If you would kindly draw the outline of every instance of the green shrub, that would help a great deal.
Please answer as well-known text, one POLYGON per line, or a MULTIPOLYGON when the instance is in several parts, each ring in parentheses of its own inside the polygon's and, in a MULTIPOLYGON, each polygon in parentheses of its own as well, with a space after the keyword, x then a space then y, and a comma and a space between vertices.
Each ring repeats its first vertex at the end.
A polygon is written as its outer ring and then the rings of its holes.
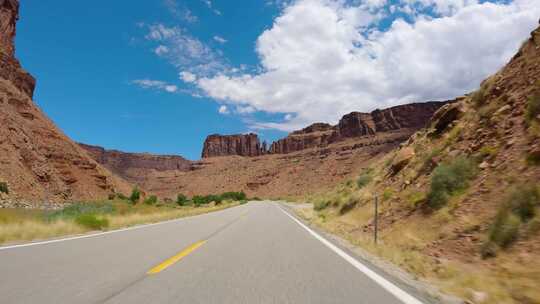
POLYGON ((526 112, 526 121, 529 123, 533 121, 536 117, 536 116, 540 114, 540 91, 536 91, 528 100, 528 102, 526 112))
POLYGON ((192 201, 195 206, 198 207, 205 204, 207 204, 211 201, 208 201, 208 197, 206 196, 195 195, 194 197, 193 195, 192 201))
POLYGON ((519 232, 519 228, 521 224, 519 217, 511 213, 507 212, 504 212, 497 215, 496 219, 491 228, 489 236, 489 241, 494 243, 502 248, 506 248, 513 242, 517 239, 519 232))
POLYGON ((359 200, 355 197, 350 197, 342 204, 339 210, 339 214, 342 215, 343 215, 351 210, 358 204, 359 200))
POLYGON ((177 196, 176 203, 180 206, 186 206, 188 203, 188 199, 185 195, 181 194, 178 194, 177 196))
POLYGON ((9 190, 8 185, 6 182, 0 182, 0 192, 7 194, 9 194, 9 190))
POLYGON ((464 157, 460 157, 448 164, 440 164, 434 171, 431 180, 431 188, 427 198, 428 206, 434 209, 439 209, 447 203, 450 196, 461 190, 465 189, 468 185, 469 180, 473 178, 476 174, 476 166, 475 162, 464 157))
POLYGON ((132 192, 129 199, 133 204, 135 204, 140 201, 141 194, 140 190, 136 187, 132 190, 132 192))
POLYGON ((103 218, 97 218, 95 214, 81 214, 74 219, 77 224, 90 229, 96 230, 100 230, 109 226, 109 222, 107 219, 103 218))
POLYGON ((362 188, 369 184, 372 180, 372 176, 370 174, 366 173, 363 173, 357 180, 357 185, 360 190, 362 188))
POLYGON ((519 236, 520 226, 534 217, 536 213, 536 207, 540 206, 540 194, 537 187, 533 185, 524 185, 516 188, 509 194, 498 211, 494 221, 490 228, 487 242, 483 245, 481 254, 485 258, 495 256, 498 248, 508 248, 519 236))
POLYGON ((230 200, 237 201, 246 200, 247 198, 246 194, 243 192, 226 192, 221 195, 221 199, 224 200, 230 200))
POLYGON ((157 196, 153 195, 150 196, 144 200, 144 203, 148 205, 153 205, 157 203, 158 201, 158 200, 157 196))
POLYGON ((326 200, 318 200, 320 201, 315 201, 313 205, 313 209, 316 211, 320 211, 325 209, 330 205, 330 201, 326 200))
POLYGON ((536 186, 532 185, 526 185, 518 187, 512 191, 504 205, 503 208, 507 208, 514 214, 520 217, 521 221, 526 222, 534 217, 536 213, 536 207, 540 205, 540 194, 536 186))
POLYGON ((111 214, 117 212, 113 204, 109 202, 103 203, 78 203, 74 203, 60 210, 51 212, 45 215, 47 221, 53 221, 60 218, 67 219, 75 218, 81 215, 90 214, 111 214))
POLYGON ((483 159, 495 157, 498 153, 498 147, 487 146, 483 146, 479 151, 478 156, 480 160, 485 160, 483 159))

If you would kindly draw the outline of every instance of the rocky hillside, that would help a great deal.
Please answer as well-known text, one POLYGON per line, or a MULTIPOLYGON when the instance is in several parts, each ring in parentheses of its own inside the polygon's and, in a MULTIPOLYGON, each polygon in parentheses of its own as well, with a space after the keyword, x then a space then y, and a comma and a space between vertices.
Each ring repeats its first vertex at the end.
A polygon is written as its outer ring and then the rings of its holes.
POLYGON ((112 172, 122 177, 131 182, 137 183, 141 181, 141 177, 147 175, 152 171, 188 171, 193 169, 193 162, 190 161, 180 156, 172 155, 155 155, 147 153, 130 153, 114 150, 107 150, 101 147, 83 144, 79 143, 80 147, 87 151, 92 158, 112 172))
POLYGON ((459 98, 454 103, 446 105, 436 112, 427 128, 416 133, 397 149, 385 155, 377 157, 363 167, 355 182, 343 184, 328 193, 323 191, 306 199, 313 203, 315 210, 303 210, 304 216, 317 224, 349 239, 405 268, 416 275, 437 283, 444 290, 467 299, 471 303, 540 303, 540 265, 537 261, 540 257, 540 28, 532 32, 518 52, 504 68, 484 81, 478 91, 459 98), (380 204, 379 232, 380 242, 377 247, 372 246, 374 196, 378 196, 380 204))
POLYGON ((19 2, 14 0, 0 1, 0 126, 0 183, 2 187, 0 194, 0 205, 12 205, 12 201, 28 201, 41 205, 51 202, 59 202, 77 200, 101 199, 116 191, 127 192, 131 189, 128 183, 112 174, 89 157, 87 153, 62 133, 41 111, 32 100, 35 81, 33 77, 21 68, 20 64, 14 56, 15 47, 14 42, 16 23, 18 16, 19 2))

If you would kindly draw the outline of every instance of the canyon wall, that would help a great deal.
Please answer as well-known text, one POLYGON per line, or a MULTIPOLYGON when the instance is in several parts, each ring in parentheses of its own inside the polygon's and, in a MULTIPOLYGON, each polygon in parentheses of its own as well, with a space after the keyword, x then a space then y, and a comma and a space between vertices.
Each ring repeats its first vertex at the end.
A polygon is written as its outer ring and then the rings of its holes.
POLYGON ((60 131, 32 101, 35 82, 34 78, 22 68, 18 60, 14 57, 15 49, 14 43, 15 27, 18 16, 19 2, 14 0, 0 0, 0 182, 7 183, 9 191, 0 193, 0 206, 14 206, 13 204, 23 201, 36 206, 44 206, 51 203, 79 200, 87 200, 102 199, 115 192, 128 192, 131 187, 126 181, 114 175, 90 158, 87 153, 60 131))
POLYGON ((208 136, 205 141, 202 153, 202 157, 204 158, 235 155, 242 156, 258 156, 264 154, 264 150, 257 135, 252 133, 248 134, 228 135, 222 135, 216 134, 208 136))

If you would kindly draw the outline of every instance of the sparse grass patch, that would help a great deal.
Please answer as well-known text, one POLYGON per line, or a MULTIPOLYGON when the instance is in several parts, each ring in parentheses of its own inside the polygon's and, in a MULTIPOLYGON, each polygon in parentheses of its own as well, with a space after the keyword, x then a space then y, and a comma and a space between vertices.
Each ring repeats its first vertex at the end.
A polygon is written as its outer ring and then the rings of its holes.
POLYGON ((386 201, 392 198, 394 194, 393 190, 390 188, 386 188, 383 193, 382 196, 382 201, 386 201))
POLYGON ((357 180, 357 187, 360 189, 364 187, 369 184, 372 180, 372 176, 368 173, 365 173, 361 175, 360 176, 357 180))
POLYGON ((527 154, 526 159, 527 164, 533 166, 539 166, 540 164, 540 155, 536 154, 527 154))
POLYGON ((406 200, 411 207, 414 208, 415 208, 422 204, 426 201, 427 197, 425 193, 424 192, 416 191, 418 192, 413 192, 411 193, 406 196, 406 200))
POLYGON ((153 195, 150 196, 144 200, 144 204, 149 205, 155 205, 158 201, 158 200, 157 196, 153 195))
POLYGON ((9 190, 8 185, 6 182, 0 182, 0 192, 7 194, 9 194, 9 190))
POLYGON ((339 213, 340 215, 344 215, 345 214, 354 208, 358 204, 360 200, 359 199, 357 196, 352 196, 345 200, 345 202, 340 206, 339 213))
POLYGON ((330 206, 330 201, 326 200, 318 200, 313 203, 313 209, 316 211, 320 211, 325 209, 330 206))
POLYGON ((469 180, 473 178, 476 174, 476 165, 474 161, 464 157, 459 157, 449 163, 439 165, 434 171, 431 180, 431 188, 427 198, 427 203, 430 208, 434 209, 438 209, 447 204, 449 197, 453 195, 458 191, 465 189, 468 185, 469 180))
POLYGON ((486 88, 483 86, 482 85, 479 89, 472 94, 471 100, 473 104, 476 108, 478 108, 484 104, 486 96, 485 97, 486 88))
POLYGON ((478 155, 478 157, 480 161, 484 160, 485 159, 490 159, 495 158, 499 151, 499 149, 498 147, 490 146, 484 146, 479 150, 478 155))
POLYGON ((81 214, 75 218, 75 222, 79 225, 92 230, 101 230, 108 227, 109 225, 109 221, 105 218, 99 218, 94 214, 81 214))

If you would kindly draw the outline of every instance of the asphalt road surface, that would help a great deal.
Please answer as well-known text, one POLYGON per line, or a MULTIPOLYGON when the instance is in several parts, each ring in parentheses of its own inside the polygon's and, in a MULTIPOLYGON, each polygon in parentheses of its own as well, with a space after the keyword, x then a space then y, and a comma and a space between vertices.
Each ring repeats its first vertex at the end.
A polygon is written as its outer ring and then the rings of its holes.
POLYGON ((302 224, 276 202, 252 202, 245 205, 213 213, 147 226, 77 238, 0 248, 0 303, 58 304, 99 303, 330 303, 384 304, 405 303, 410 304, 427 303, 392 282, 302 224))

